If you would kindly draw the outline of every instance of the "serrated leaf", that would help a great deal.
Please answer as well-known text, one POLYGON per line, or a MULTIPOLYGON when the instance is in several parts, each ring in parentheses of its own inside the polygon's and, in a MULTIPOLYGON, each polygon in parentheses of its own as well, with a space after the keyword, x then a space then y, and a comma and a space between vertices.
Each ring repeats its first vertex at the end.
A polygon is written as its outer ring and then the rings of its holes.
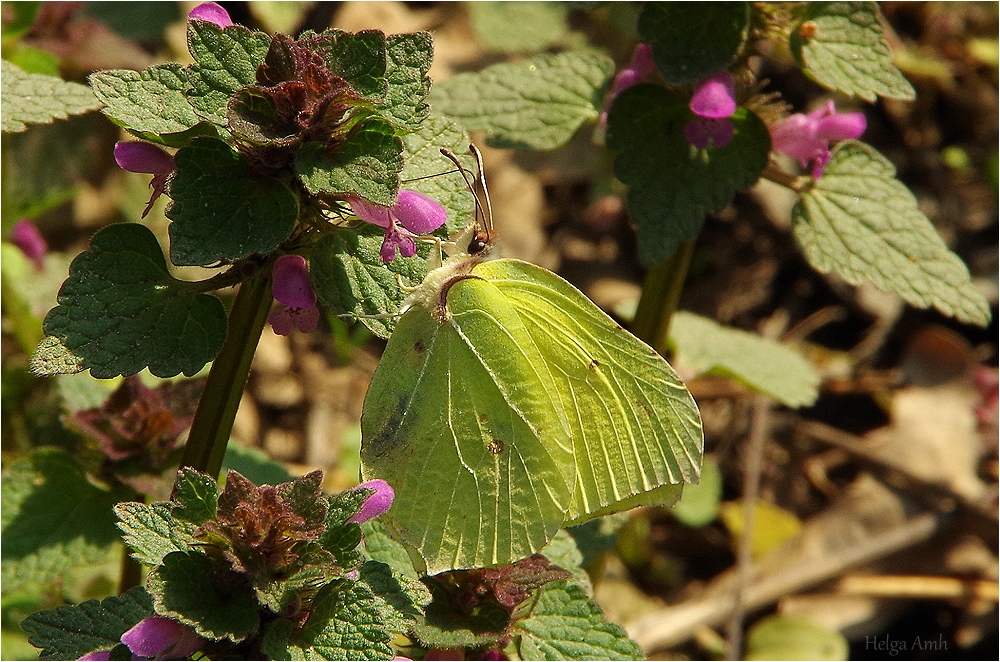
POLYGON ((907 302, 919 308, 931 307, 962 322, 986 326, 991 318, 989 303, 972 283, 968 270, 959 257, 949 250, 928 218, 920 211, 912 194, 895 176, 895 168, 885 157, 866 144, 855 141, 844 141, 835 148, 823 175, 812 190, 802 194, 792 213, 794 235, 812 266, 822 273, 833 271, 853 285, 867 280, 881 289, 898 294, 907 302))
POLYGON ((448 148, 471 172, 475 165, 468 149, 470 142, 468 134, 454 121, 432 113, 419 126, 415 131, 403 136, 404 158, 405 165, 401 174, 401 188, 420 192, 440 203, 448 212, 445 228, 449 233, 464 229, 474 220, 475 200, 464 179, 452 162, 441 154, 441 148, 448 148))
POLYGON ((295 168, 307 190, 312 193, 336 196, 355 194, 377 205, 390 206, 395 203, 398 190, 399 174, 403 166, 401 140, 395 136, 392 126, 383 120, 371 119, 366 122, 331 153, 326 153, 324 145, 313 143, 298 151, 295 158, 295 168))
POLYGON ((147 579, 147 586, 153 597, 158 614, 172 617, 195 628, 200 635, 215 640, 226 638, 237 643, 255 632, 259 626, 259 605, 249 585, 234 583, 230 576, 228 585, 218 584, 219 579, 210 559, 198 551, 184 552, 177 551, 166 555, 158 566, 151 571, 147 579))
POLYGON ((207 138, 197 138, 175 155, 176 173, 170 182, 168 195, 173 199, 165 214, 172 222, 169 228, 171 261, 177 265, 207 265, 224 260, 236 260, 254 253, 269 253, 292 232, 298 213, 298 198, 282 180, 256 175, 245 160, 224 142, 207 138))
POLYGON ((361 525, 366 556, 373 560, 387 564, 396 573, 408 580, 417 580, 419 576, 412 564, 409 556, 404 546, 394 540, 388 533, 384 525, 379 518, 365 522, 361 525))
POLYGON ((873 103, 877 96, 908 100, 915 99, 915 91, 907 79, 892 63, 892 54, 885 38, 878 7, 875 2, 809 2, 803 20, 813 22, 815 29, 811 37, 803 38, 798 28, 791 31, 790 48, 807 75, 825 87, 859 97, 873 103))
POLYGON ((274 641, 265 652, 273 659, 286 660, 304 659, 335 660, 390 660, 394 656, 385 630, 377 600, 365 584, 339 579, 327 584, 317 593, 308 620, 300 629, 289 634, 285 642, 274 641))
POLYGON ((602 101, 601 94, 614 69, 614 62, 604 54, 593 51, 573 51, 557 54, 539 55, 522 62, 496 64, 475 73, 463 73, 433 87, 428 98, 434 111, 457 120, 469 131, 486 131, 488 144, 499 147, 542 150, 555 149, 565 144, 585 121, 598 119, 602 101))
POLYGON ((119 519, 118 528, 122 531, 124 541, 133 551, 132 556, 143 563, 152 566, 158 566, 167 554, 177 551, 189 551, 195 543, 194 535, 197 527, 193 522, 179 520, 174 517, 171 504, 164 502, 149 504, 135 502, 125 502, 115 506, 114 510, 119 519))
POLYGON ((616 176, 629 187, 628 204, 631 215, 638 225, 639 253, 644 264, 651 266, 669 258, 682 240, 695 236, 701 230, 705 215, 719 211, 731 201, 736 191, 753 186, 768 163, 770 138, 766 125, 753 113, 740 107, 729 120, 734 126, 734 136, 726 146, 697 150, 688 143, 684 133, 685 124, 694 118, 688 107, 688 100, 657 85, 643 84, 625 90, 615 100, 609 114, 607 138, 608 147, 619 152, 614 167, 616 176))
POLYGON ((117 502, 127 497, 128 491, 107 491, 92 484, 74 459, 59 449, 44 448, 36 451, 31 456, 6 465, 0 493, 2 497, 3 531, 0 537, 4 591, 11 591, 23 584, 50 582, 72 567, 103 561, 109 548, 119 542, 112 509, 117 502))
POLYGON ((384 601, 382 618, 388 631, 400 634, 406 634, 422 613, 421 608, 430 602, 431 596, 425 585, 415 579, 397 575, 389 565, 375 561, 368 561, 361 566, 358 581, 364 583, 378 599, 384 601))
POLYGON ((226 335, 226 311, 217 298, 197 292, 171 276, 156 238, 146 226, 124 223, 104 228, 93 237, 90 248, 75 258, 70 268, 70 275, 60 290, 57 306, 46 317, 43 327, 45 334, 58 337, 73 354, 80 356, 94 377, 103 378, 134 374, 146 367, 156 376, 193 375, 217 354, 226 335))
POLYGON ((427 73, 430 67, 433 53, 433 38, 427 31, 418 33, 387 36, 386 49, 387 66, 385 76, 388 83, 388 91, 385 101, 380 105, 381 113, 392 123, 406 128, 419 130, 429 111, 429 107, 425 100, 431 85, 427 73))
POLYGON ((241 25, 233 25, 223 28, 204 20, 187 20, 187 38, 189 51, 196 62, 189 67, 190 88, 187 98, 198 114, 216 124, 225 127, 227 104, 239 88, 256 82, 256 69, 263 60, 270 44, 270 37, 265 33, 251 30, 241 25))
POLYGON ((117 124, 142 135, 153 135, 181 133, 193 128, 201 121, 184 94, 188 87, 188 71, 179 64, 172 63, 147 68, 140 72, 129 70, 109 70, 96 72, 88 78, 98 99, 105 104, 103 113, 117 124))
POLYGON ((91 652, 109 650, 120 644, 121 635, 145 618, 155 615, 153 611, 151 598, 144 588, 136 587, 121 596, 112 596, 100 601, 93 599, 74 606, 65 605, 33 614, 23 621, 21 625, 30 635, 29 642, 41 649, 40 660, 75 660, 91 652))
POLYGON ((788 407, 799 407, 811 405, 818 395, 819 376, 805 359, 791 348, 753 333, 720 325, 710 319, 680 310, 673 318, 670 334, 671 343, 675 349, 676 361, 687 368, 703 373, 721 374, 738 380, 754 390, 767 394, 788 407))
POLYGON ((53 336, 46 336, 39 343, 29 361, 29 369, 35 376, 67 375, 79 373, 86 369, 82 358, 76 355, 65 346, 61 339, 53 336))
POLYGON ((487 51, 507 53, 525 53, 536 52, 558 43, 568 34, 569 28, 567 20, 568 6, 562 3, 544 2, 471 2, 466 5, 477 38, 487 51))
MULTIPOLYGON (((421 245, 416 256, 408 258, 399 257, 387 264, 382 262, 379 252, 383 238, 383 231, 367 224, 354 231, 339 231, 323 237, 313 248, 310 258, 310 277, 318 297, 338 314, 377 315, 396 312, 409 293, 401 289, 396 279, 400 276, 405 286, 411 287, 419 284, 427 273, 426 256, 428 247, 421 245)), ((359 317, 359 321, 379 337, 387 339, 395 325, 395 318, 371 318, 359 317)))
POLYGON ((189 467, 182 467, 178 471, 174 484, 171 501, 176 505, 172 515, 198 525, 210 520, 215 519, 218 511, 219 492, 217 483, 212 477, 189 467))
POLYGON ((322 54, 330 71, 348 82, 354 90, 370 101, 380 102, 385 99, 388 87, 386 79, 387 63, 387 39, 385 34, 378 30, 368 30, 352 33, 334 29, 323 32, 315 38, 319 50, 322 54))
MULTIPOLYGON (((747 632, 745 660, 848 660, 850 651, 849 643, 841 633, 831 630, 803 617, 771 615, 764 618, 753 625, 747 632)), ((912 649, 918 650, 919 638, 912 649)))
MULTIPOLYGON (((574 576, 570 580, 583 587, 588 597, 592 596, 593 588, 590 578, 587 572, 582 566, 584 558, 583 554, 577 543, 575 534, 566 529, 560 529, 555 536, 540 552, 543 555, 553 563, 569 572, 574 576)), ((594 530, 605 518, 600 518, 572 528, 574 531, 583 529, 588 530, 594 530)))
POLYGON ((56 119, 64 119, 70 115, 83 113, 99 108, 101 104, 88 87, 47 75, 27 73, 12 63, 5 60, 0 65, 2 84, 0 88, 0 126, 3 132, 20 132, 27 129, 27 124, 49 123, 56 119))
POLYGON ((540 590, 537 602, 528 618, 516 623, 515 632, 521 635, 519 651, 522 660, 635 660, 644 658, 637 644, 628 637, 623 628, 604 619, 602 609, 588 597, 581 586, 561 581, 547 585, 540 590))
POLYGON ((692 83, 727 67, 732 63, 746 39, 749 21, 748 2, 651 2, 644 5, 638 21, 638 30, 642 40, 652 46, 654 62, 665 81, 674 85, 692 83))

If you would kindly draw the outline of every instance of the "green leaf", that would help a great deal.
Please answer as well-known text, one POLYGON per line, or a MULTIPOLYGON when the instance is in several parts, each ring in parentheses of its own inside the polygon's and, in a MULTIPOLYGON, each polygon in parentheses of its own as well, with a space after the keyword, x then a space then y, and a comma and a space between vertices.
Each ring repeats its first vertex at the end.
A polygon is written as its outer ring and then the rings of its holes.
POLYGON ((355 194, 377 205, 390 206, 395 203, 399 184, 399 174, 403 166, 401 140, 394 135, 393 127, 383 120, 369 119, 331 153, 326 153, 324 145, 316 143, 307 145, 296 153, 295 168, 309 193, 337 196, 355 194))
POLYGON ((986 326, 991 318, 989 303, 972 283, 968 270, 959 257, 949 250, 928 218, 920 211, 912 194, 895 176, 895 168, 885 157, 866 144, 855 141, 844 141, 835 148, 823 175, 812 190, 802 194, 792 213, 794 234, 811 265, 822 273, 835 272, 853 285, 867 280, 881 289, 898 294, 909 304, 922 308, 932 307, 963 322, 986 326))
POLYGON ((114 510, 119 519, 118 526, 123 533, 124 542, 133 550, 133 557, 145 564, 152 566, 158 566, 168 553, 189 551, 195 543, 194 535, 197 527, 193 522, 179 520, 174 517, 172 504, 164 502, 146 504, 138 502, 125 502, 115 506, 114 510))
POLYGON ((298 213, 298 198, 282 180, 256 175, 245 160, 224 142, 207 138, 198 138, 177 153, 174 159, 178 169, 169 186, 169 194, 174 202, 167 208, 166 215, 172 222, 169 228, 171 261, 177 265, 208 265, 223 260, 237 260, 253 253, 269 253, 292 232, 298 213))
POLYGON ((315 37, 319 45, 318 50, 323 53, 330 72, 348 82, 354 90, 370 101, 384 101, 388 87, 386 79, 387 66, 386 35, 378 30, 368 30, 352 33, 335 29, 326 31, 315 37))
MULTIPOLYGON (((572 573, 571 581, 583 587, 588 596, 592 596, 593 588, 589 575, 583 567, 584 555, 577 543, 576 532, 582 530, 593 531, 607 518, 600 518, 572 528, 572 532, 567 529, 560 529, 555 536, 540 552, 554 564, 572 573)), ((608 547, 609 550, 614 545, 613 541, 608 547)))
POLYGON ((468 149, 470 141, 467 133, 454 121, 431 113, 415 131, 403 137, 405 167, 401 174, 401 188, 421 192, 444 206, 448 213, 445 229, 450 233, 466 228, 475 219, 475 200, 464 179, 452 162, 441 154, 441 148, 448 148, 470 172, 474 167, 474 162, 468 149))
POLYGON ((614 70, 614 62, 604 54, 594 51, 574 51, 557 54, 542 54, 519 63, 502 63, 490 66, 477 73, 463 73, 433 87, 429 99, 434 110, 458 121, 469 131, 485 131, 491 146, 541 150, 555 149, 565 144, 586 120, 597 120, 602 104, 601 92, 614 70))
POLYGON ((425 585, 414 578, 397 575, 389 565, 376 561, 368 561, 361 566, 359 580, 366 585, 376 597, 385 602, 382 617, 388 631, 405 635, 422 614, 422 609, 431 601, 431 594, 425 585))
POLYGON ((686 486, 681 498, 674 506, 671 511, 678 521, 690 527, 700 527, 708 524, 718 517, 723 488, 722 475, 715 460, 710 456, 705 456, 699 483, 686 486))
POLYGON ((766 616, 751 627, 747 634, 745 660, 849 660, 849 644, 843 635, 802 617, 784 616, 766 616))
POLYGON ((47 336, 40 341, 29 362, 29 369, 35 376, 67 375, 79 373, 86 369, 82 358, 76 355, 65 346, 61 339, 53 336, 47 336))
POLYGON ((520 53, 537 52, 562 41, 569 31, 567 19, 568 7, 562 3, 546 2, 470 2, 465 5, 470 15, 472 26, 477 38, 487 51, 506 53, 520 53))
POLYGON ((89 481, 74 459, 59 449, 44 448, 35 451, 31 457, 5 464, 2 491, 3 532, 0 538, 2 562, 3 586, 5 593, 27 583, 49 583, 73 567, 104 561, 109 549, 119 541, 112 509, 117 502, 127 497, 128 491, 110 491, 98 487, 89 481))
POLYGON ((175 505, 173 516, 196 524, 200 524, 216 518, 218 510, 219 490, 215 480, 210 476, 189 467, 182 467, 178 471, 174 484, 171 500, 175 505))
POLYGON ((66 605, 33 614, 20 624, 31 635, 28 641, 41 650, 40 660, 74 660, 92 652, 111 649, 120 644, 121 635, 145 618, 155 615, 149 594, 141 587, 136 587, 121 596, 112 596, 100 601, 93 599, 74 606, 66 605))
POLYGON ((364 546, 366 554, 370 559, 387 564, 396 573, 408 580, 417 580, 419 575, 413 567, 405 547, 396 541, 390 536, 381 520, 377 518, 363 523, 361 527, 363 534, 364 546))
POLYGON ((749 18, 747 2, 652 2, 645 4, 638 20, 638 30, 643 42, 651 44, 657 68, 666 82, 675 85, 693 83, 713 73, 726 68, 733 62, 747 37, 749 18))
POLYGON ((196 62, 189 67, 190 89, 188 93, 188 100, 199 115, 221 126, 225 126, 227 122, 226 112, 228 102, 239 88, 256 82, 256 69, 263 60, 270 44, 270 37, 265 33, 251 30, 241 25, 233 25, 223 28, 207 21, 195 19, 187 21, 187 37, 189 51, 196 62))
POLYGON ((44 333, 60 338, 66 347, 81 358, 94 377, 103 378, 134 374, 146 367, 156 376, 193 375, 219 352, 226 333, 226 314, 221 302, 215 297, 197 292, 170 276, 162 252, 152 232, 143 225, 124 223, 104 228, 93 237, 90 249, 75 258, 70 268, 70 274, 59 293, 58 306, 46 315, 44 333))
POLYGON ((282 660, 318 659, 323 660, 390 660, 394 655, 384 628, 379 604, 369 588, 364 584, 339 578, 327 584, 317 593, 308 620, 299 630, 292 632, 286 630, 285 637, 268 637, 264 651, 271 659, 282 660))
POLYGON ((540 590, 537 602, 528 619, 517 622, 515 632, 521 635, 519 651, 522 660, 634 660, 643 659, 642 652, 621 627, 604 619, 602 609, 588 597, 581 586, 561 581, 546 585, 540 590))
MULTIPOLYGON (((404 285, 412 287, 418 285, 427 273, 426 256, 429 248, 420 244, 417 256, 406 258, 398 257, 388 264, 382 263, 379 251, 383 240, 383 230, 366 223, 355 232, 337 231, 324 237, 314 246, 310 259, 310 276, 318 297, 338 314, 373 315, 397 312, 408 293, 399 287, 397 275, 401 277, 404 285)), ((359 321, 381 338, 388 338, 395 325, 395 318, 369 318, 359 317, 359 321)))
POLYGON ((219 577, 210 559, 199 551, 183 552, 177 551, 166 555, 158 566, 151 571, 147 579, 147 586, 154 599, 157 613, 174 618, 192 626, 203 636, 213 639, 227 638, 238 643, 259 628, 259 605, 250 586, 234 581, 232 577, 219 577))
POLYGON ((736 191, 748 188, 756 182, 767 164, 770 147, 770 137, 766 125, 753 113, 740 107, 730 119, 735 129, 731 142, 722 148, 694 149, 684 137, 684 125, 693 118, 686 98, 673 94, 660 86, 643 84, 625 90, 616 99, 609 114, 607 138, 608 147, 619 152, 614 165, 616 177, 629 186, 628 207, 638 226, 639 252, 644 265, 654 265, 672 256, 681 240, 693 237, 700 231, 706 214, 718 212, 731 201, 736 191))
POLYGON ((184 94, 188 87, 188 71, 179 64, 172 63, 147 68, 140 72, 128 70, 108 70, 96 72, 88 78, 98 99, 105 104, 103 111, 113 122, 143 136, 153 139, 162 134, 175 134, 190 130, 201 121, 184 94))
POLYGON ((387 67, 385 75, 388 82, 388 93, 385 101, 380 107, 382 114, 393 124, 411 129, 420 130, 429 111, 429 107, 425 100, 431 85, 427 73, 431 64, 433 52, 433 37, 427 32, 393 35, 388 37, 386 47, 387 67))
POLYGON ((802 356, 793 350, 777 342, 746 331, 722 326, 707 318, 681 311, 674 316, 670 335, 678 363, 701 373, 721 374, 736 379, 757 391, 768 395, 789 407, 811 406, 818 395, 819 376, 802 356))
POLYGON ((84 113, 98 108, 102 105, 87 86, 65 81, 55 77, 38 74, 29 74, 10 62, 3 60, 0 70, 2 81, 0 88, 0 107, 2 114, 0 125, 3 132, 20 132, 27 129, 27 124, 49 123, 56 119, 64 119, 70 115, 84 113))
POLYGON ((874 102, 877 96, 908 100, 915 99, 915 92, 911 84, 892 63, 892 55, 885 38, 878 7, 875 2, 809 2, 803 20, 815 23, 815 34, 807 39, 802 37, 798 29, 792 29, 790 43, 792 52, 808 76, 825 87, 874 102))

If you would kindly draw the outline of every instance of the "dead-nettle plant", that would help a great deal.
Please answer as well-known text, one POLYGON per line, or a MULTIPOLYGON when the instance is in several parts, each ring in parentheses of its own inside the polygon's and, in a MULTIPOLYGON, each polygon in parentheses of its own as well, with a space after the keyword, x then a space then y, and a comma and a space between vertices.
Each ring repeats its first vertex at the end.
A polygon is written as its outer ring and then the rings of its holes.
MULTIPOLYGON (((701 424, 693 399, 661 356, 670 349, 690 366, 721 370, 790 407, 806 406, 816 398, 818 378, 805 360, 788 347, 674 309, 703 220, 763 177, 793 189, 799 199, 792 212, 792 231, 810 265, 854 283, 867 282, 962 321, 984 325, 991 313, 959 258, 949 251, 885 157, 863 142, 866 116, 854 100, 912 99, 913 88, 892 64, 874 2, 769 4, 731 3, 649 3, 640 12, 635 57, 616 76, 612 60, 596 50, 571 50, 493 66, 431 86, 432 35, 333 31, 272 36, 237 24, 214 2, 198 6, 187 19, 187 40, 193 63, 96 72, 89 79, 93 95, 4 63, 5 131, 25 128, 6 118, 32 95, 36 122, 97 107, 130 135, 113 153, 120 168, 151 175, 151 205, 166 195, 170 263, 217 269, 206 281, 175 279, 153 231, 132 221, 103 228, 73 262, 31 364, 38 375, 89 370, 94 378, 128 377, 104 404, 78 410, 65 422, 92 440, 101 461, 84 469, 66 454, 47 448, 12 469, 39 502, 69 494, 87 505, 92 531, 121 530, 132 557, 149 572, 119 596, 36 613, 22 624, 45 658, 384 659, 449 655, 457 659, 634 659, 641 651, 593 602, 580 551, 564 528, 643 504, 671 504, 701 470, 701 424), (630 335, 556 275, 515 260, 491 260, 488 205, 471 194, 468 131, 483 132, 494 147, 557 149, 588 121, 615 157, 647 278, 630 335), (360 321, 390 345, 364 405, 361 487, 335 496, 323 494, 319 471, 294 480, 274 464, 260 486, 230 471, 221 490, 216 482, 255 347, 265 324, 284 335, 316 329, 322 308, 360 321), (807 76, 845 100, 794 113, 758 81, 748 59, 762 40, 789 54, 807 76), (193 375, 212 363, 200 397, 173 383, 152 390, 131 376, 147 368, 155 376, 193 375), (149 477, 179 465, 169 500, 142 502, 149 477), (229 308, 212 293, 239 287, 229 308), (50 116, 38 118, 38 98, 52 100, 50 116)), ((15 240, 33 260, 42 250, 29 227, 18 226, 15 240)))

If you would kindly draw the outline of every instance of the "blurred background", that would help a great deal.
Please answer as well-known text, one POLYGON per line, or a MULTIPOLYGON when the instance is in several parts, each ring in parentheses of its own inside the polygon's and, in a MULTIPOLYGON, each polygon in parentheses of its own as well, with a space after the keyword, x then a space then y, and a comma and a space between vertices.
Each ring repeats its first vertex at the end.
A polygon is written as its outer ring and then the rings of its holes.
MULTIPOLYGON (((740 593, 749 636, 745 656, 811 659, 997 659, 997 541, 998 7, 997 3, 881 3, 896 63, 918 90, 915 102, 838 100, 838 108, 864 110, 869 122, 863 139, 888 157, 949 246, 961 256, 993 308, 994 322, 986 329, 962 325, 933 311, 912 309, 895 296, 814 272, 800 255, 789 228, 795 194, 767 181, 737 196, 733 204, 708 220, 699 239, 680 308, 796 346, 822 374, 821 397, 811 408, 793 411, 762 399, 737 382, 676 366, 702 408, 706 434, 706 477, 674 510, 645 509, 593 525, 590 567, 600 604, 656 659, 701 659, 725 656, 733 594, 740 593), (752 531, 744 530, 744 487, 749 476, 760 484, 752 531), (743 578, 736 570, 739 542, 749 536, 752 560, 743 578), (774 647, 803 638, 806 654, 774 647)), ((76 449, 82 441, 61 419, 97 399, 87 374, 60 381, 34 378, 25 369, 69 264, 101 226, 138 219, 149 196, 148 178, 115 167, 111 148, 124 135, 98 111, 2 137, 3 304, 3 465, 41 445, 76 449), (9 244, 11 227, 21 218, 36 223, 49 248, 38 269, 9 244)), ((621 185, 612 175, 613 155, 596 142, 590 123, 563 149, 543 154, 491 149, 481 140, 502 252, 556 270, 623 322, 634 312, 643 277, 621 185)), ((632 55, 639 4, 625 3, 222 2, 234 21, 270 32, 297 33, 304 29, 431 31, 435 45, 432 80, 543 52, 589 47, 603 49, 622 66, 632 55)), ((361 402, 384 345, 363 327, 328 316, 314 333, 280 337, 265 327, 233 432, 234 442, 282 462, 294 474, 324 468, 332 492, 357 483, 361 402)), ((82 82, 94 70, 188 61, 183 20, 196 2, 3 2, 3 57, 28 70, 82 82)), ((117 562, 115 555, 104 568, 61 575, 48 594, 32 599, 4 591, 4 658, 30 659, 16 623, 34 609, 109 594, 117 562)), ((831 96, 778 53, 751 60, 763 80, 797 111, 809 110, 831 96)), ((166 246, 165 197, 145 220, 166 246)), ((204 278, 208 269, 176 269, 179 278, 204 278)), ((99 384, 104 397, 121 382, 99 384)))

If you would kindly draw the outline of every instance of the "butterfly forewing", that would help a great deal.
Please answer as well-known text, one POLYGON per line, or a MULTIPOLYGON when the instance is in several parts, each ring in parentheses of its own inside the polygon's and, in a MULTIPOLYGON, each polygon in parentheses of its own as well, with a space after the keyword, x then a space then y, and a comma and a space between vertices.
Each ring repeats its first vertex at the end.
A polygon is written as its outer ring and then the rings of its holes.
POLYGON ((654 350, 625 330, 570 284, 545 269, 515 260, 505 259, 479 264, 473 272, 497 287, 520 316, 549 367, 571 427, 577 468, 573 499, 566 521, 574 523, 643 504, 668 504, 677 499, 680 483, 697 481, 700 470, 703 441, 700 417, 695 402, 670 366, 654 350))

